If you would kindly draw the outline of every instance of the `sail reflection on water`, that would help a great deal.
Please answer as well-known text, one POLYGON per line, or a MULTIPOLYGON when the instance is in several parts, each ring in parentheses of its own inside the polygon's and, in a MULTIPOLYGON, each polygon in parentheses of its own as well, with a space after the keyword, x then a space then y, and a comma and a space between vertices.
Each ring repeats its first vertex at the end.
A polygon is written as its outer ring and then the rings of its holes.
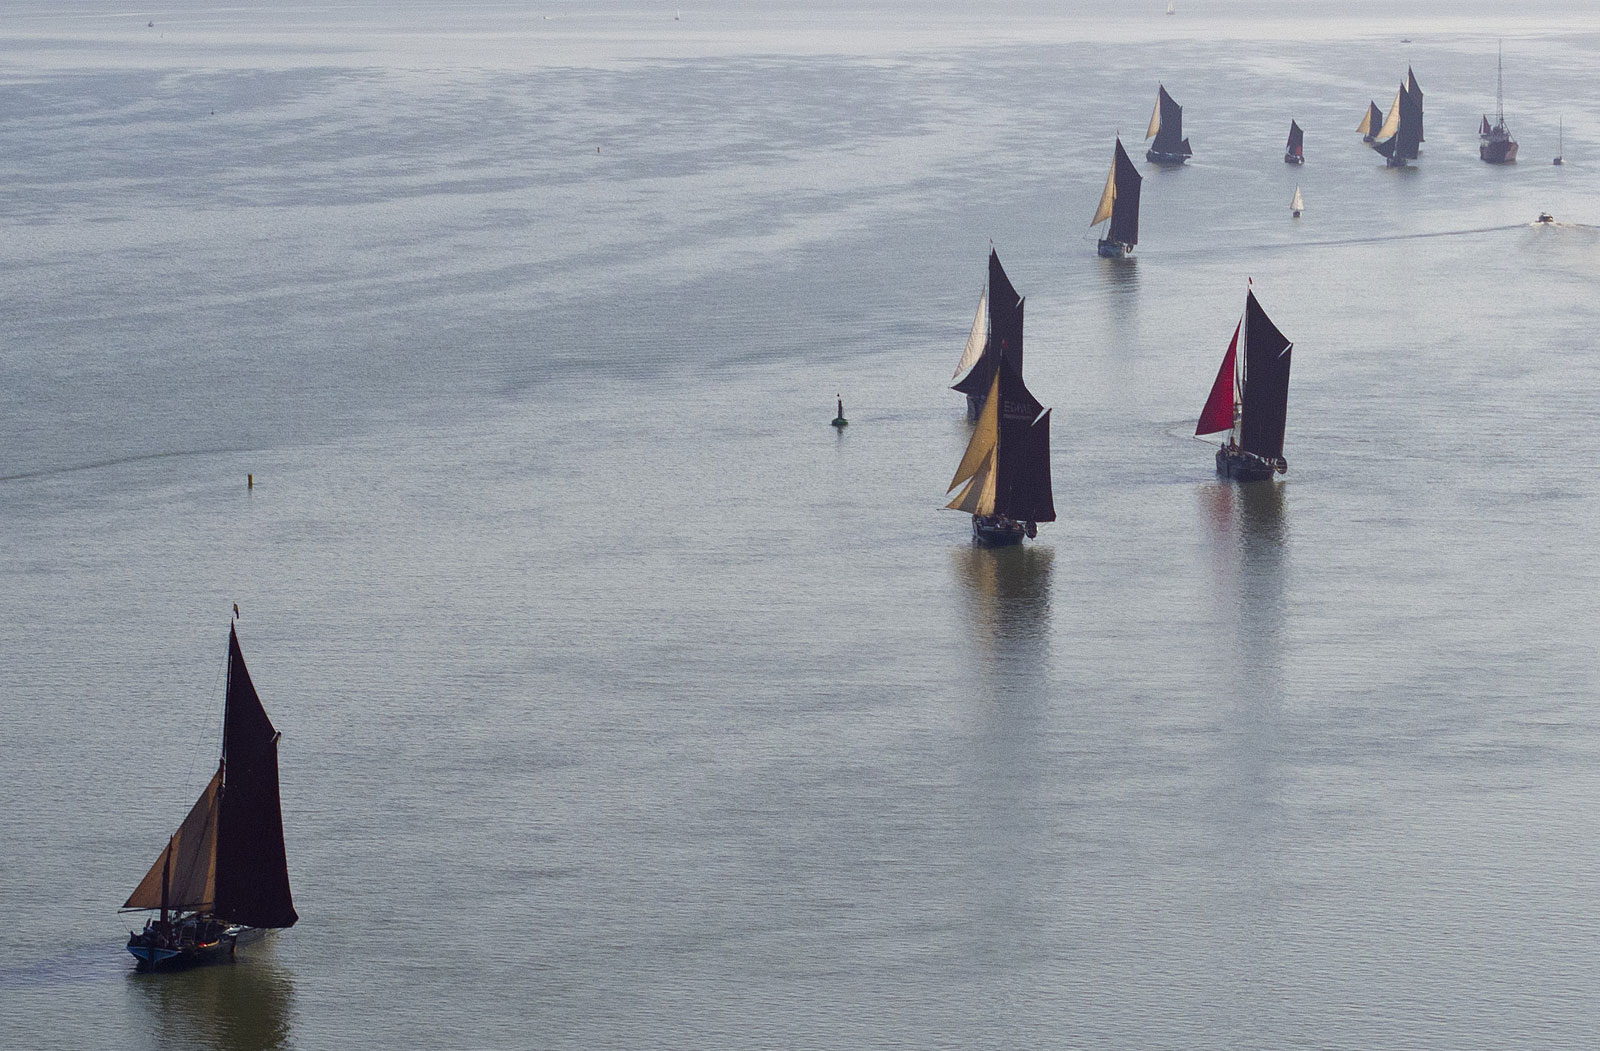
POLYGON ((1049 547, 1014 546, 1002 548, 960 547, 953 554, 955 571, 968 605, 972 623, 971 637, 987 652, 998 655, 1011 655, 1014 647, 1048 639, 1051 629, 1051 599, 1054 550, 1049 547))
POLYGON ((1287 485, 1268 482, 1233 484, 1219 482, 1202 485, 1198 491, 1201 515, 1212 546, 1217 618, 1234 633, 1245 676, 1260 671, 1275 675, 1283 645, 1288 541, 1286 509, 1287 485))
MULTIPOLYGON (((149 1035, 151 1047, 167 1051, 274 1051, 295 1046, 292 1029, 295 989, 290 973, 275 966, 260 949, 247 960, 168 973, 128 972, 128 992, 148 1024, 129 1028, 129 1032, 149 1035)), ((138 1047, 136 1042, 124 1042, 123 1047, 138 1047)))

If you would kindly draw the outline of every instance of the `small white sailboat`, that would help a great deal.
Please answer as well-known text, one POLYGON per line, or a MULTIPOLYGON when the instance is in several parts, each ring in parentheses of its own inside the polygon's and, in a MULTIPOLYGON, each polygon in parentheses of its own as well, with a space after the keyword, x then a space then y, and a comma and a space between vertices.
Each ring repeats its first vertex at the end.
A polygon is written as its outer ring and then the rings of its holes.
POLYGON ((1173 0, 1169 0, 1166 7, 1166 15, 1170 16, 1175 15, 1175 8, 1173 0))
POLYGON ((1291 209, 1294 218, 1299 218, 1304 208, 1303 198, 1300 188, 1297 186, 1294 192, 1291 204, 1291 209))

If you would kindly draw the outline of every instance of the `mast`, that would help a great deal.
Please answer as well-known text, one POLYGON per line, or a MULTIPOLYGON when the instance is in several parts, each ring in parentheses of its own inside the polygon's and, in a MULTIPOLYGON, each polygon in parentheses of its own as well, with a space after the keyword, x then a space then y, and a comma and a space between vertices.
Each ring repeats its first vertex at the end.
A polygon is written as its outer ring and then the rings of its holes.
POLYGON ((1503 41, 1497 43, 1497 126, 1504 128, 1503 97, 1503 41))

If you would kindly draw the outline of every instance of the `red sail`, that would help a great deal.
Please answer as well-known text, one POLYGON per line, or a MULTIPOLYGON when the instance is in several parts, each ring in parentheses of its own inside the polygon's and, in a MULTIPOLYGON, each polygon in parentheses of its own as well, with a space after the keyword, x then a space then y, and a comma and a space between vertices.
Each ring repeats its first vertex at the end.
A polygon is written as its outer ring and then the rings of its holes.
POLYGON ((1203 435, 1231 429, 1234 425, 1234 373, 1241 320, 1236 328, 1197 426, 1196 435, 1203 435))

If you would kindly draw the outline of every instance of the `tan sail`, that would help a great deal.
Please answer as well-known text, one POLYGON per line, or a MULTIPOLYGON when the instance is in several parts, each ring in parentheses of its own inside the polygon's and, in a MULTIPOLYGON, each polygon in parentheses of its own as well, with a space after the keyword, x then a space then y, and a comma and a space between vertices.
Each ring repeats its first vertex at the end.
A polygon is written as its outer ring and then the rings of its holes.
POLYGON ((952 376, 952 380, 969 369, 980 359, 987 342, 987 322, 988 292, 986 287, 980 298, 967 344, 952 376))
POLYGON ((1160 129, 1160 99, 1159 94, 1148 127, 1146 135, 1146 139, 1154 138, 1160 129))
POLYGON ((945 507, 969 513, 985 515, 994 513, 996 493, 996 449, 990 448, 984 458, 979 469, 956 498, 945 507))
POLYGON ((1356 131, 1364 136, 1372 134, 1371 119, 1372 110, 1370 106, 1365 113, 1356 131))
POLYGON ((1093 219, 1089 222, 1091 227, 1111 218, 1116 197, 1115 177, 1116 173, 1116 159, 1114 155, 1103 193, 1093 219))
POLYGON ((165 871, 167 884, 166 907, 173 909, 207 911, 213 907, 215 897, 217 806, 222 775, 219 769, 166 847, 123 906, 130 909, 159 909, 163 907, 162 882, 165 871))
POLYGON ((1398 132, 1400 119, 1400 109, 1401 91, 1398 91, 1381 128, 1376 134, 1376 138, 1382 140, 1390 138, 1398 132))
POLYGON ((999 370, 997 369, 991 384, 986 399, 968 446, 947 490, 953 490, 958 485, 977 474, 998 445, 999 397, 999 370))

